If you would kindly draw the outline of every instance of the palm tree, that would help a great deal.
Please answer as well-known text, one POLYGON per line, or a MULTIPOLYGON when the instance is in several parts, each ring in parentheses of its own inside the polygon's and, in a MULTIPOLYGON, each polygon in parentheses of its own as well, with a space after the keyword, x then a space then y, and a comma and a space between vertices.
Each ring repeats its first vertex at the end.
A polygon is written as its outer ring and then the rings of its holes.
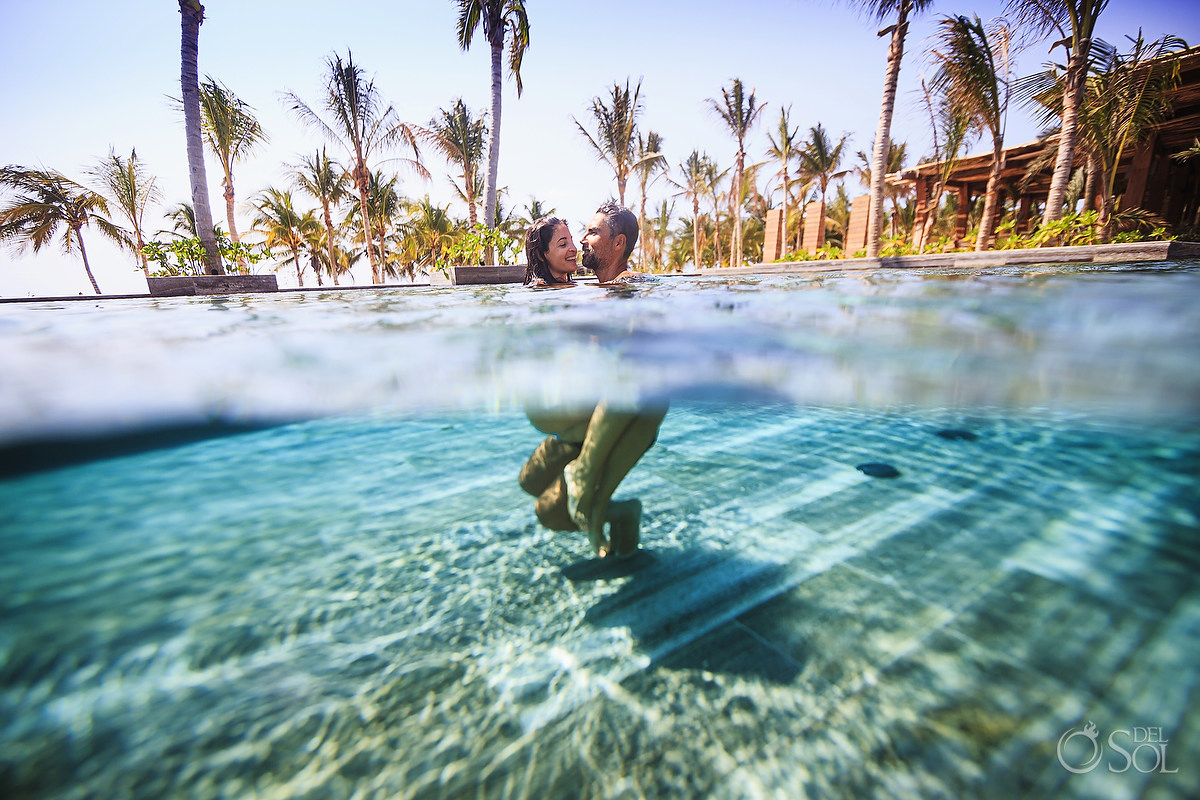
POLYGON ((680 190, 675 196, 683 197, 691 202, 693 215, 692 235, 693 241, 693 263, 697 269, 701 266, 700 217, 700 199, 707 194, 707 178, 712 162, 706 154, 693 150, 686 160, 678 165, 678 170, 681 177, 679 181, 668 178, 668 182, 680 190))
MULTIPOLYGON (((889 216, 890 222, 889 236, 894 237, 899 234, 900 199, 908 197, 912 188, 899 185, 886 185, 885 197, 891 203, 892 212, 889 216)), ((892 174, 900 171, 904 168, 907 157, 907 143, 892 140, 889 145, 888 152, 887 173, 892 174)), ((855 152, 861 163, 854 170, 859 176, 864 186, 869 189, 871 185, 871 156, 862 151, 855 152)), ((938 133, 934 132, 935 138, 938 133)))
POLYGON ((202 114, 202 125, 205 142, 221 164, 224 176, 222 181, 230 239, 236 244, 240 241, 235 219, 235 196, 233 176, 233 166, 245 157, 259 144, 267 141, 267 136, 253 114, 253 108, 235 96, 227 86, 218 82, 209 75, 200 86, 200 99, 202 114))
MULTIPOLYGON (((1182 39, 1169 35, 1149 44, 1139 33, 1128 53, 1122 54, 1113 46, 1101 40, 1094 41, 1078 120, 1077 147, 1087 154, 1089 186, 1100 183, 1102 191, 1088 190, 1087 198, 1100 194, 1099 238, 1103 243, 1111 240, 1113 217, 1116 211, 1115 184, 1121 159, 1126 151, 1140 142, 1154 125, 1162 120, 1169 107, 1168 94, 1178 83, 1178 62, 1168 58, 1171 54, 1187 47, 1182 39)), ((1027 78, 1025 89, 1043 104, 1044 112, 1038 122, 1049 124, 1060 116, 1065 97, 1065 85, 1054 70, 1027 78)))
MULTIPOLYGON (((640 99, 641 79, 631 92, 628 78, 624 87, 615 82, 610 90, 611 100, 608 105, 598 96, 592 98, 591 114, 597 127, 597 133, 594 138, 578 121, 573 119, 580 132, 596 152, 598 158, 612 169, 617 183, 619 204, 625 206, 624 196, 629 174, 639 163, 636 152, 638 138, 637 119, 643 109, 640 99)), ((648 156, 652 158, 659 156, 655 151, 648 156)))
POLYGON ((406 239, 414 247, 417 263, 430 269, 436 268, 439 264, 442 253, 453 240, 455 226, 447 207, 437 206, 427 195, 420 201, 407 203, 410 215, 409 219, 405 224, 406 239))
MULTIPOLYGON (((307 193, 321 204, 326 232, 326 243, 330 265, 336 263, 334 226, 332 216, 332 210, 348 193, 348 176, 344 169, 335 161, 328 158, 325 148, 323 147, 311 158, 305 157, 299 165, 293 167, 293 176, 297 187, 307 193)), ((331 274, 335 285, 338 285, 339 272, 331 267, 331 274)))
POLYGON ((920 251, 928 244, 937 219, 941 196, 954 169, 969 126, 969 120, 962 112, 951 105, 942 96, 936 104, 923 77, 921 83, 924 101, 930 120, 934 151, 932 161, 938 164, 938 173, 929 194, 928 202, 933 208, 927 208, 926 217, 921 231, 914 230, 914 244, 920 251))
POLYGON ((640 262, 644 267, 646 263, 646 206, 648 186, 666 173, 669 167, 665 157, 661 152, 663 139, 657 132, 648 131, 645 137, 638 133, 635 151, 636 164, 635 169, 638 178, 640 194, 639 227, 640 262))
POLYGON ((933 88, 941 93, 952 108, 968 120, 972 130, 989 133, 992 140, 993 160, 986 188, 983 212, 975 244, 976 252, 988 249, 994 226, 1000 191, 1000 179, 1004 166, 1004 139, 1008 105, 1011 94, 1010 46, 1011 32, 1004 20, 997 20, 988 32, 978 17, 970 18, 959 15, 943 18, 939 24, 940 30, 932 56, 937 70, 932 80, 933 88))
MULTIPOLYGON (((847 136, 843 135, 835 144, 821 124, 810 127, 810 136, 800 154, 801 171, 805 178, 815 184, 820 193, 820 202, 819 213, 824 219, 826 204, 826 195, 830 183, 846 175, 849 170, 839 170, 842 160, 847 136)), ((816 247, 820 247, 824 240, 824 225, 819 225, 816 247)))
POLYGON ((660 266, 665 266, 664 256, 666 240, 674 210, 674 203, 664 199, 652 220, 652 232, 653 252, 651 256, 651 262, 660 266))
POLYGON ((142 250, 144 245, 143 228, 145 212, 149 204, 161 201, 162 196, 156 185, 156 179, 148 173, 137 157, 135 148, 127 161, 110 148, 109 155, 88 172, 109 195, 129 222, 134 243, 141 261, 143 273, 149 277, 148 260, 142 250))
POLYGON ((720 209, 724 202, 732 199, 732 193, 722 193, 721 184, 729 174, 730 169, 720 170, 716 162, 710 159, 704 166, 704 183, 705 195, 710 199, 713 209, 713 223, 714 265, 718 266, 722 265, 720 231, 720 209))
POLYGON ((319 224, 311 212, 303 213, 296 210, 291 193, 268 187, 253 200, 257 213, 252 224, 253 228, 264 236, 266 246, 273 253, 283 247, 292 257, 282 262, 281 267, 293 262, 296 267, 299 286, 303 287, 303 262, 300 256, 300 249, 306 246, 306 238, 314 228, 319 228, 319 224))
POLYGON ((1060 46, 1066 47, 1068 57, 1065 69, 1061 121, 1056 159, 1043 217, 1043 224, 1062 218, 1066 193, 1074 163, 1080 112, 1084 96, 1084 85, 1096 23, 1110 0, 1007 0, 1006 9, 1019 24, 1039 34, 1054 34, 1059 38, 1050 49, 1060 46))
POLYGON ((108 212, 107 202, 102 196, 52 170, 31 170, 11 164, 0 169, 0 185, 15 192, 17 197, 0 209, 0 242, 10 242, 19 253, 31 246, 35 254, 63 229, 62 250, 69 254, 78 248, 87 275, 96 294, 101 293, 89 264, 81 230, 94 222, 100 233, 124 248, 131 245, 125 232, 105 217, 108 212))
POLYGON ((797 137, 798 129, 790 126, 791 105, 781 109, 778 123, 774 132, 768 132, 768 138, 771 144, 768 153, 780 162, 780 169, 776 174, 780 179, 780 185, 782 189, 782 203, 783 235, 781 245, 781 258, 787 255, 787 238, 791 184, 790 167, 793 161, 798 158, 800 150, 800 142, 797 137))
POLYGON ((731 267, 741 266, 742 250, 741 200, 745 168, 745 137, 767 104, 758 105, 753 88, 747 94, 741 80, 735 77, 729 89, 721 88, 722 97, 720 101, 714 98, 708 98, 709 107, 725 124, 738 143, 733 170, 733 180, 731 191, 734 207, 734 228, 731 240, 731 267))
POLYGON ((887 156, 896 92, 910 16, 923 10, 931 4, 933 0, 853 0, 876 20, 882 22, 895 15, 896 22, 878 32, 880 36, 891 34, 879 121, 874 141, 871 166, 872 178, 867 244, 867 257, 877 257, 880 249, 887 156))
POLYGON ((212 232, 213 227, 204 160, 198 72, 198 41, 199 29, 204 19, 204 8, 198 0, 178 0, 181 16, 182 33, 181 56, 181 92, 185 121, 185 131, 192 201, 200 241, 206 255, 205 272, 216 275, 225 274, 216 239, 212 232))
POLYGON ((382 272, 389 277, 398 277, 394 264, 389 261, 387 242, 403 205, 403 200, 398 190, 399 176, 394 174, 389 177, 380 172, 373 172, 370 181, 368 206, 373 234, 372 246, 377 245, 382 272))
POLYGON ((463 100, 459 97, 450 110, 439 109, 440 116, 430 121, 430 129, 424 138, 432 143, 450 163, 459 168, 462 187, 456 187, 468 206, 469 226, 474 227, 477 222, 478 187, 484 152, 484 145, 488 135, 488 127, 485 117, 474 118, 463 100))
POLYGON ((359 195, 359 207, 364 242, 368 244, 367 252, 371 265, 373 283, 381 283, 380 265, 370 245, 371 232, 368 208, 371 174, 368 161, 377 151, 401 142, 412 148, 415 157, 400 159, 425 179, 429 172, 422 166, 414 128, 399 120, 393 106, 385 104, 373 80, 368 80, 363 70, 353 62, 351 53, 344 62, 337 53, 328 59, 324 109, 333 119, 329 124, 312 108, 293 93, 286 93, 285 101, 299 118, 348 151, 351 163, 350 176, 359 195))
MULTIPOLYGON (((509 68, 516 82, 518 98, 522 95, 523 86, 520 72, 524 53, 529 45, 529 23, 523 0, 457 0, 459 8, 457 27, 458 42, 463 51, 469 50, 475 31, 481 27, 490 47, 491 55, 491 103, 490 120, 491 126, 488 149, 488 170, 484 209, 484 218, 488 226, 494 217, 496 204, 502 100, 502 59, 506 37, 511 33, 509 48, 509 68)), ((489 247, 488 261, 493 260, 489 247)))

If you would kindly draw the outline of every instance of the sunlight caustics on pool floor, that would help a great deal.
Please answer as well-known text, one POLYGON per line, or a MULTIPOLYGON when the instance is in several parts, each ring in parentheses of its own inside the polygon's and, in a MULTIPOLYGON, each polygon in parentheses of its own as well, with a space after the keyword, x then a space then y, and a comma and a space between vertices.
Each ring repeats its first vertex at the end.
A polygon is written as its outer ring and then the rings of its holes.
POLYGON ((397 415, 318 420, 16 477, 0 483, 0 785, 13 797, 878 797, 1193 797, 1200 793, 1200 536, 1200 432, 1194 427, 1107 422, 1070 412, 676 403, 657 441, 617 493, 644 501, 643 552, 621 564, 591 559, 583 535, 546 532, 516 482, 517 469, 541 437, 518 412, 397 415), (1057 760, 1060 737, 1089 720, 1103 731, 1158 727, 1171 771, 1128 769, 1110 747, 1096 770, 1072 775, 1057 760), (868 461, 891 464, 900 476, 874 479, 855 467, 868 461))

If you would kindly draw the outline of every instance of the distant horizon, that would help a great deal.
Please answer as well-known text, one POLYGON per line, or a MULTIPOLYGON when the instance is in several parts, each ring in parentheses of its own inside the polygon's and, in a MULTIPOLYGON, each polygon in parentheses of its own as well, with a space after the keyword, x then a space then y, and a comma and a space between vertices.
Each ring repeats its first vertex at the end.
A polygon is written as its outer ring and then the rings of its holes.
MULTIPOLYGON (((767 132, 787 105, 802 135, 819 122, 834 136, 849 133, 847 167, 856 165, 855 150, 870 151, 879 111, 888 39, 875 36, 879 26, 846 4, 780 0, 744 4, 734 15, 723 2, 702 0, 682 10, 623 0, 607 3, 603 20, 591 21, 574 9, 527 0, 532 39, 522 71, 524 94, 518 100, 514 82, 506 76, 501 123, 500 185, 509 187, 507 203, 518 210, 535 197, 580 228, 598 204, 616 194, 615 181, 574 126, 573 117, 589 128, 588 104, 615 82, 641 81, 645 108, 639 128, 660 132, 672 172, 693 148, 706 151, 724 168, 732 163, 735 143, 704 103, 737 77, 767 106, 748 143, 748 162, 766 160, 767 132), (605 58, 587 58, 587 52, 604 48, 605 58), (634 21, 623 33, 617 23, 625 18, 634 21)), ((113 149, 126 157, 133 148, 159 182, 165 203, 149 214, 147 233, 170 227, 160 219, 167 207, 190 201, 181 118, 167 98, 179 96, 179 14, 176 2, 125 0, 119 10, 63 0, 34 4, 6 3, 0 15, 0 63, 9 79, 0 89, 0 106, 26 112, 0 129, 0 164, 53 169, 84 183, 84 171, 113 149)), ((450 0, 411 0, 397 4, 352 0, 331 14, 324 5, 304 11, 278 0, 239 4, 209 0, 200 34, 200 72, 224 83, 253 109, 272 140, 234 168, 239 231, 249 232, 248 200, 267 187, 287 188, 286 165, 327 144, 284 111, 279 95, 289 90, 314 105, 319 103, 326 57, 350 50, 403 120, 422 125, 461 96, 475 113, 487 112, 490 94, 489 51, 481 36, 465 54, 455 40, 456 5, 450 0)), ((942 15, 978 13, 985 20, 1003 11, 1002 1, 937 3, 913 22, 906 46, 891 138, 908 144, 908 167, 929 153, 928 121, 914 92, 927 65, 928 38, 942 15)), ((92 295, 79 257, 62 255, 56 242, 35 255, 0 247, 0 297, 92 295)), ((1123 48, 1139 28, 1149 41, 1168 33, 1200 45, 1200 17, 1187 0, 1150 0, 1135 5, 1113 1, 1100 18, 1097 36, 1123 48)), ((84 231, 94 273, 104 295, 144 293, 146 284, 132 254, 123 253, 84 231)), ((426 148, 422 152, 430 181, 401 171, 401 193, 415 200, 427 195, 463 218, 467 207, 453 197, 444 160, 426 148)), ((1005 146, 1031 142, 1038 137, 1027 108, 1013 104, 1005 146)), ((1063 54, 1040 41, 1017 55, 1016 75, 1029 74, 1063 54)), ((225 228, 219 163, 205 152, 213 220, 225 228)), ((670 198, 671 189, 660 179, 648 192, 652 204, 670 198)), ((295 270, 287 267, 277 273, 281 289, 295 283, 295 270)), ((369 267, 353 270, 357 285, 370 284, 369 267)), ((631 181, 625 204, 637 210, 638 189, 631 181)), ((854 176, 845 179, 850 196, 865 193, 854 176)), ((968 155, 989 149, 973 141, 968 155)), ((298 208, 316 205, 297 194, 298 208)), ((371 166, 391 170, 382 157, 371 166)), ((691 211, 678 202, 675 217, 691 211)), ((329 156, 345 160, 332 144, 329 156)))

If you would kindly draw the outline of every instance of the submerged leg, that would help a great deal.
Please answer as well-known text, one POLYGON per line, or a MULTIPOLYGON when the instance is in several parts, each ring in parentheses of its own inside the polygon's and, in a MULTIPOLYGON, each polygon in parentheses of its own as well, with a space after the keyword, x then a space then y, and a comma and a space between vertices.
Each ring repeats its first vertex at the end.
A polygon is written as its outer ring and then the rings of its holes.
MULTIPOLYGON (((666 407, 630 412, 617 412, 600 405, 593 416, 579 456, 563 470, 568 497, 568 509, 577 526, 588 531, 593 548, 602 555, 615 549, 605 538, 604 527, 612 495, 621 481, 653 443, 666 412, 666 407)), ((637 527, 640 517, 640 502, 635 513, 632 506, 623 506, 620 513, 621 547, 616 549, 626 555, 637 547, 637 527)))
POLYGON ((564 468, 569 462, 577 457, 581 449, 580 445, 564 441, 555 436, 549 436, 541 442, 523 466, 519 475, 519 483, 524 490, 535 497, 540 495, 560 477, 564 468))

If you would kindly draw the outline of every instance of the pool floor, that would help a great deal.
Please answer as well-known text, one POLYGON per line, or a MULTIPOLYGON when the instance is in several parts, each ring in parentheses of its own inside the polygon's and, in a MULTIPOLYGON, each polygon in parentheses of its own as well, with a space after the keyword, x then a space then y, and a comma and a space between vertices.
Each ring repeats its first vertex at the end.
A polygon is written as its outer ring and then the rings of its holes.
POLYGON ((583 536, 541 529, 515 475, 541 437, 517 412, 307 422, 0 481, 0 793, 7 797, 747 797, 1200 797, 1200 430, 1119 424, 1063 413, 678 405, 667 415, 659 440, 617 493, 643 500, 643 551, 625 563, 591 559, 583 536), (1076 774, 1092 752, 1079 730, 1089 721, 1099 727, 1096 765, 1076 774), (855 468, 868 461, 891 464, 900 477, 875 479, 855 468))

